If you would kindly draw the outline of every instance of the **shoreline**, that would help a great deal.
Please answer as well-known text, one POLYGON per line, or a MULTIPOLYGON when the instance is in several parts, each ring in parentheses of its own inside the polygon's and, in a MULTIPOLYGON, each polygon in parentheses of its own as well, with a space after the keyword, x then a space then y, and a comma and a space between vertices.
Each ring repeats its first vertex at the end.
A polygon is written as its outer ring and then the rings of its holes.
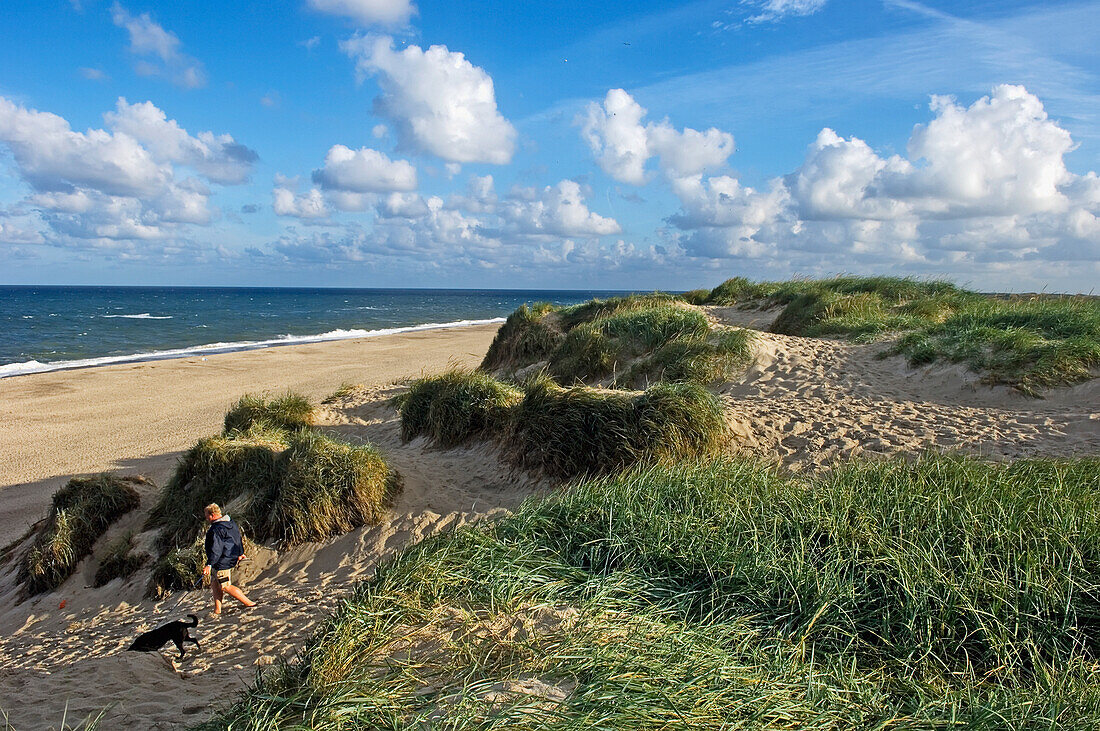
POLYGON ((0 532, 0 547, 11 541, 43 515, 53 493, 72 476, 109 470, 146 474, 161 484, 174 467, 176 457, 199 439, 220 432, 225 411, 243 394, 295 390, 318 402, 345 383, 376 386, 456 366, 475 366, 480 362, 500 325, 491 323, 263 348, 225 353, 44 372, 0 380, 0 532))
MULTIPOLYGON (((465 320, 443 323, 425 323, 407 326, 369 330, 335 330, 314 335, 286 335, 267 340, 204 344, 164 350, 160 350, 116 356, 106 356, 45 363, 35 360, 4 364, 0 364, 0 379, 4 379, 45 373, 186 358, 193 356, 206 356, 296 345, 379 337, 414 332, 503 323, 506 318, 499 317, 477 320, 465 320)), ((138 317, 129 315, 105 315, 102 317, 138 317)))

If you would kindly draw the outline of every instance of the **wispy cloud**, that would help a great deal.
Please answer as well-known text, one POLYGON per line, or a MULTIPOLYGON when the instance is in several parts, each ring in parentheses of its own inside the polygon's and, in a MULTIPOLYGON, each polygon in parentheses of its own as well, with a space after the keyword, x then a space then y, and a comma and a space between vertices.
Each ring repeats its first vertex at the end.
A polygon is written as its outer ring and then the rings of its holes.
POLYGON ((755 14, 747 18, 746 22, 752 24, 771 22, 775 22, 791 16, 806 16, 814 14, 821 10, 826 4, 828 0, 742 0, 742 5, 754 9, 755 14))
POLYGON ((130 51, 139 58, 135 64, 135 70, 139 75, 163 77, 184 88, 197 88, 206 85, 206 76, 201 62, 182 52, 182 45, 178 36, 164 28, 153 20, 148 12, 135 17, 117 2, 111 8, 112 19, 115 25, 127 30, 130 40, 130 51))

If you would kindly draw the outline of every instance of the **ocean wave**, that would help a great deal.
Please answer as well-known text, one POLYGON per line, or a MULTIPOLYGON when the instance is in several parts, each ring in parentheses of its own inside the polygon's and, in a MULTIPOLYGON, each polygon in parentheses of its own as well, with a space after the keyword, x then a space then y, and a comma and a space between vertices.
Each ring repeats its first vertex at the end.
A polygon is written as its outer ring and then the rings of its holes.
POLYGON ((141 313, 139 314, 115 314, 101 315, 98 317, 107 318, 145 319, 153 320, 172 319, 174 316, 155 316, 148 313, 141 313))
POLYGON ((260 349, 271 347, 373 337, 410 332, 485 324, 495 324, 505 322, 505 317, 476 320, 463 320, 445 323, 426 323, 418 325, 371 330, 353 329, 338 329, 315 335, 296 336, 288 334, 273 339, 257 341, 221 342, 176 349, 154 351, 124 355, 51 362, 41 362, 36 360, 0 365, 0 378, 46 372, 117 364, 182 358, 197 355, 206 355, 260 349))

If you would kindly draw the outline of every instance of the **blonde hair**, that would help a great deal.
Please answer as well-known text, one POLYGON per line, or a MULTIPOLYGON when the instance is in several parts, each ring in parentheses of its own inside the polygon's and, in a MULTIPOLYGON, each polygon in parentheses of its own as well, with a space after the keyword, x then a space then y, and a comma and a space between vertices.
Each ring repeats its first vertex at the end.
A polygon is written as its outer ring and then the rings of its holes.
POLYGON ((209 516, 222 516, 222 511, 219 505, 215 503, 211 503, 204 508, 204 515, 209 516))

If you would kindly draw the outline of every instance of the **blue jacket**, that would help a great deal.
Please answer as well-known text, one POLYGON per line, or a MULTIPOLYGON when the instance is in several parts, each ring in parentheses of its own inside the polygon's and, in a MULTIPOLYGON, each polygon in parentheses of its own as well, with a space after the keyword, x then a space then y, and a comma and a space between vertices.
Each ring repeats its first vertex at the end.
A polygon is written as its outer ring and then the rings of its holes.
POLYGON ((231 569, 236 566, 239 558, 244 553, 241 533, 237 524, 230 519, 214 521, 208 529, 205 538, 205 550, 208 564, 214 571, 231 569))

